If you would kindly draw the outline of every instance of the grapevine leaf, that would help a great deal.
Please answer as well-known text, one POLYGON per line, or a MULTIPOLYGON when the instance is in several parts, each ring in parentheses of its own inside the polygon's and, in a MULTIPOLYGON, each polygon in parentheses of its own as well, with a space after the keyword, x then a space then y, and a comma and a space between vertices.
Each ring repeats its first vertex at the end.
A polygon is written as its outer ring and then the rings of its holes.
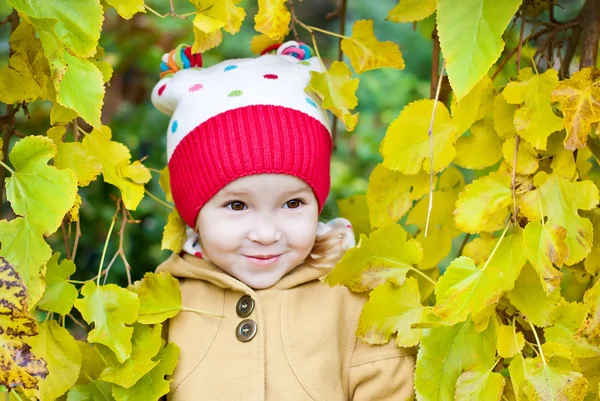
MULTIPOLYGON (((535 173, 539 166, 539 160, 537 152, 529 142, 524 141, 520 141, 517 156, 516 174, 529 175, 535 173)), ((511 169, 514 168, 514 157, 516 141, 515 137, 510 138, 505 140, 502 146, 502 153, 506 162, 511 169)))
POLYGON ((459 166, 471 169, 481 169, 489 167, 498 162, 502 157, 501 147, 502 141, 495 132, 494 128, 490 122, 482 121, 473 124, 470 128, 471 136, 463 136, 458 139, 456 143, 456 156, 453 163, 459 166))
POLYGON ((63 142, 62 138, 66 131, 65 126, 58 126, 48 129, 47 136, 53 141, 57 148, 57 153, 54 159, 54 165, 59 169, 69 169, 73 171, 77 177, 78 181, 78 186, 87 186, 90 182, 94 181, 101 171, 101 165, 95 157, 90 155, 86 147, 82 144, 77 142, 67 143, 63 142))
POLYGON ((423 252, 419 243, 414 239, 407 239, 407 232, 398 224, 388 224, 371 233, 370 239, 361 234, 359 246, 349 249, 332 271, 325 276, 324 281, 330 285, 344 285, 353 291, 366 291, 386 282, 391 282, 397 285, 402 285, 409 270, 414 269, 412 265, 417 263, 423 258, 423 252))
POLYGON ((599 204, 599 195, 598 188, 590 181, 570 181, 557 174, 548 174, 542 171, 534 177, 534 183, 539 189, 539 202, 541 202, 544 215, 548 216, 547 225, 564 227, 567 232, 566 241, 569 251, 568 257, 563 262, 568 265, 572 265, 584 259, 591 250, 593 239, 593 228, 590 220, 579 216, 578 209, 589 210, 599 204))
POLYGON ((45 235, 49 235, 55 232, 60 225, 64 216, 74 203, 77 187, 77 180, 75 174, 68 170, 59 170, 55 167, 47 164, 49 159, 56 154, 57 148, 50 139, 40 136, 29 136, 20 140, 14 147, 9 156, 15 170, 13 175, 8 179, 6 184, 7 196, 15 213, 25 217, 28 225, 39 230, 45 235))
MULTIPOLYGON (((41 18, 55 21, 55 35, 59 36, 62 42, 79 57, 89 57, 95 54, 101 31, 103 19, 103 10, 99 0, 8 0, 9 4, 16 8, 20 13, 38 20, 41 18)), ((39 25, 35 27, 41 36, 39 25)))
POLYGON ((54 103, 52 108, 50 112, 50 125, 65 125, 73 120, 78 117, 78 113, 57 103, 54 103))
POLYGON ((563 129, 563 120, 552 112, 551 93, 558 84, 558 72, 551 68, 542 74, 534 74, 529 67, 519 71, 518 82, 510 82, 503 91, 503 95, 506 101, 511 104, 522 105, 514 114, 514 125, 518 134, 538 149, 546 149, 546 142, 549 135, 554 132, 563 129))
POLYGON ((451 108, 452 119, 454 124, 457 128, 457 133, 459 136, 469 129, 474 122, 484 117, 487 113, 487 109, 484 105, 484 103, 489 97, 493 96, 493 89, 491 80, 488 76, 484 76, 469 92, 469 93, 457 102, 454 97, 451 108))
POLYGON ((379 227, 389 223, 396 222, 405 215, 412 206, 413 201, 422 197, 429 189, 429 175, 424 172, 420 172, 416 175, 408 176, 398 172, 390 170, 382 164, 378 164, 374 169, 369 179, 369 184, 366 195, 369 208, 369 215, 371 227, 379 227))
POLYGON ((495 246, 497 242, 496 238, 492 236, 483 236, 476 238, 466 244, 464 248, 461 256, 465 256, 471 258, 476 265, 483 264, 489 257, 495 246))
POLYGON ((524 346, 524 337, 522 332, 516 332, 513 326, 499 325, 497 331, 497 351, 499 356, 503 358, 511 358, 520 353, 524 346))
POLYGON ((152 324, 161 323, 168 319, 173 317, 181 310, 182 304, 181 294, 178 281, 167 272, 163 272, 156 274, 148 272, 144 276, 144 278, 133 283, 128 289, 137 294, 140 302, 138 321, 143 324, 152 324))
POLYGON ((202 53, 213 48, 218 46, 222 41, 222 33, 220 29, 210 33, 206 33, 194 27, 193 31, 194 35, 194 42, 192 48, 192 53, 202 53))
POLYGON ((533 221, 528 223, 524 230, 524 238, 527 258, 538 273, 544 291, 548 294, 560 285, 560 281, 562 273, 553 266, 553 263, 560 268, 569 254, 569 249, 566 242, 567 230, 560 226, 550 226, 550 224, 543 224, 538 221, 533 221))
POLYGON ((255 35, 250 42, 250 47, 253 54, 260 54, 264 50, 269 47, 275 44, 281 44, 283 41, 285 36, 287 36, 287 32, 279 39, 275 40, 269 37, 268 35, 264 34, 255 35))
POLYGON ((78 295, 78 291, 74 285, 68 282, 68 278, 75 272, 76 266, 72 261, 65 259, 59 264, 60 253, 53 253, 51 258, 48 262, 45 277, 46 289, 37 306, 41 309, 65 315, 70 312, 73 306, 74 302, 78 295))
POLYGON ((600 272, 600 210, 594 209, 588 216, 592 222, 593 226, 593 244, 591 252, 588 256, 584 261, 584 265, 585 269, 589 274, 593 276, 597 276, 600 272))
POLYGON ((484 371, 465 371, 458 379, 456 385, 455 399, 460 400, 479 400, 500 401, 505 382, 504 377, 499 373, 493 372, 489 369, 484 371))
POLYGON ((158 365, 145 375, 134 385, 128 389, 118 386, 114 386, 113 391, 113 395, 117 401, 139 401, 156 400, 169 392, 169 386, 170 380, 165 380, 165 375, 171 375, 176 367, 179 354, 179 348, 173 343, 169 343, 152 359, 155 361, 160 361, 158 365))
POLYGON ((505 238, 500 238, 497 250, 481 267, 477 267, 471 259, 463 256, 456 259, 451 263, 438 282, 435 289, 437 303, 433 309, 434 313, 442 318, 442 322, 446 324, 455 324, 468 318, 470 314, 487 313, 486 309, 497 302, 505 291, 511 290, 526 260, 524 255, 523 238, 521 232, 515 232, 505 238))
POLYGON ((369 217, 369 211, 366 194, 359 194, 346 198, 337 200, 337 204, 340 217, 344 217, 350 221, 357 240, 360 234, 371 234, 371 227, 369 217))
MULTIPOLYGON (((111 140, 112 134, 110 130, 107 126, 103 126, 101 130, 94 130, 83 139, 83 144, 87 149, 90 155, 95 156, 102 166, 102 173, 105 181, 114 185, 120 189, 125 207, 130 210, 135 210, 142 199, 144 195, 144 185, 123 176, 122 169, 127 166, 130 162, 131 155, 128 148, 123 144, 111 140)), ((148 179, 150 174, 145 174, 148 179)))
POLYGON ((495 338, 496 334, 496 326, 495 319, 490 319, 490 324, 483 332, 477 333, 470 318, 453 326, 444 326, 422 330, 421 342, 417 357, 415 376, 415 388, 418 400, 454 400, 456 381, 463 372, 468 369, 475 370, 490 369, 494 363, 496 344, 495 338))
POLYGON ((139 300, 137 295, 113 284, 98 287, 95 282, 90 281, 81 288, 81 293, 83 297, 75 301, 75 307, 81 312, 82 316, 88 324, 94 323, 94 329, 88 333, 88 342, 103 344, 113 351, 120 362, 128 358, 131 352, 131 340, 133 328, 125 325, 134 323, 138 317, 139 300))
MULTIPOLYGON (((425 99, 408 104, 388 128, 380 150, 384 160, 383 164, 389 169, 401 172, 408 175, 415 175, 422 169, 429 173, 430 169, 430 141, 428 133, 434 101, 425 99)), ((449 165, 455 156, 456 129, 447 109, 443 103, 438 103, 436 110, 432 132, 433 138, 433 152, 434 172, 439 172, 449 165)))
POLYGON ((524 359, 525 384, 522 389, 525 394, 532 400, 562 399, 572 401, 583 401, 587 392, 587 380, 581 373, 574 371, 570 361, 564 358, 558 357, 551 358, 546 362, 539 357, 524 359))
POLYGON ((119 173, 125 178, 129 179, 135 183, 143 185, 151 180, 151 173, 140 161, 135 161, 130 164, 119 164, 118 169, 119 173))
POLYGON ((98 347, 107 364, 106 368, 101 374, 100 379, 107 382, 113 383, 125 388, 131 387, 143 376, 153 369, 159 362, 152 360, 157 354, 161 347, 161 335, 162 325, 156 325, 152 327, 140 324, 134 324, 134 329, 132 339, 132 349, 131 354, 128 359, 121 363, 116 358, 113 352, 106 348, 98 347))
POLYGON ((357 20, 352 27, 352 34, 350 38, 344 38, 341 43, 342 51, 349 59, 355 71, 360 74, 366 71, 386 67, 391 68, 404 69, 405 65, 403 57, 398 45, 390 41, 381 42, 377 40, 374 33, 372 20, 357 20))
POLYGON ((38 333, 38 328, 35 320, 29 313, 26 295, 27 291, 25 284, 12 266, 4 260, 0 259, 0 288, 2 295, 0 306, 0 367, 0 384, 10 389, 19 386, 29 389, 38 388, 40 379, 44 379, 48 373, 45 361, 34 355, 30 347, 25 341, 38 333))
POLYGON ((198 30, 206 34, 210 34, 223 28, 229 33, 234 34, 238 32, 245 17, 245 12, 243 8, 236 6, 241 0, 191 0, 192 4, 196 7, 196 15, 193 21, 194 30, 198 30))
POLYGON ((76 384, 88 384, 97 379, 105 368, 106 367, 106 363, 97 348, 97 347, 87 342, 77 341, 82 357, 82 363, 79 377, 76 384))
POLYGON ((436 0, 400 0, 396 6, 391 10, 389 12, 386 19, 397 23, 408 22, 413 22, 422 20, 428 17, 435 12, 436 6, 436 0))
POLYGON ((358 119, 358 113, 352 115, 350 110, 356 107, 358 103, 355 93, 359 84, 359 78, 352 79, 350 70, 347 64, 339 61, 334 61, 329 70, 322 73, 310 70, 311 78, 309 85, 306 89, 309 92, 313 92, 322 100, 322 107, 333 112, 333 114, 343 121, 347 130, 350 131, 354 130, 358 119))
POLYGON ((258 13, 254 16, 255 25, 254 27, 256 31, 267 35, 274 40, 278 40, 282 38, 287 34, 289 25, 291 20, 291 15, 287 8, 284 4, 287 0, 258 0, 258 13))
POLYGON ((170 202, 173 202, 173 200, 170 183, 170 175, 169 171, 168 166, 164 167, 160 172, 159 184, 162 190, 164 191, 166 200, 170 202))
POLYGON ((572 151, 579 148, 583 148, 586 144, 588 135, 591 131, 591 125, 600 121, 600 84, 596 82, 600 75, 600 71, 587 67, 574 73, 570 78, 559 83, 552 93, 552 101, 560 101, 567 135, 564 141, 565 148, 572 151))
POLYGON ((508 103, 504 97, 503 93, 499 93, 494 100, 493 111, 494 127, 499 136, 507 139, 516 135, 516 129, 514 123, 514 115, 518 107, 515 105, 508 103))
POLYGON ((437 23, 441 48, 446 60, 446 67, 451 86, 459 99, 466 95, 481 79, 500 56, 504 47, 502 35, 521 3, 521 0, 469 0, 462 2, 460 8, 453 0, 438 0, 437 9, 437 23))
POLYGON ((600 352, 600 346, 592 343, 585 338, 578 335, 578 331, 581 327, 585 320, 587 311, 584 304, 576 302, 569 303, 564 301, 552 311, 550 318, 553 325, 544 329, 544 335, 547 341, 551 341, 564 346, 568 349, 575 358, 584 358, 597 356, 600 352))
POLYGON ((587 315, 585 320, 582 324, 577 334, 585 338, 592 339, 600 346, 600 283, 596 282, 594 286, 586 291, 584 295, 584 303, 587 309, 587 315))
POLYGON ((33 306, 37 303, 42 296, 45 288, 45 283, 43 279, 46 269, 45 264, 50 258, 52 254, 51 248, 45 241, 41 232, 37 229, 28 225, 26 220, 22 217, 18 217, 9 222, 5 220, 0 220, 0 243, 2 243, 0 250, 0 256, 4 258, 10 263, 16 266, 16 270, 23 280, 27 289, 29 303, 33 306), (23 252, 24 248, 28 252, 23 252))
POLYGON ((53 320, 48 320, 39 325, 39 334, 27 340, 27 343, 32 347, 32 351, 47 362, 48 376, 40 383, 39 398, 43 400, 54 400, 68 391, 76 382, 79 375, 82 361, 80 350, 75 340, 68 331, 53 320))
POLYGON ((67 401, 113 401, 112 392, 113 385, 99 380, 95 380, 85 384, 79 384, 75 386, 68 392, 67 401))
POLYGON ((369 301, 364 306, 360 318, 356 335, 368 344, 386 344, 393 333, 397 333, 396 342, 399 347, 409 347, 417 345, 422 330, 411 328, 411 324, 421 321, 427 309, 421 305, 417 279, 410 277, 399 287, 391 283, 379 286, 369 293, 369 301))
POLYGON ((87 122, 95 128, 101 128, 100 118, 104 95, 104 84, 102 73, 94 63, 86 59, 81 59, 66 52, 63 57, 68 67, 60 83, 57 87, 57 100, 60 105, 73 110, 87 122), (82 82, 85 82, 85 90, 81 89, 82 82))
POLYGON ((550 326, 551 322, 550 318, 552 311, 556 308, 561 297, 558 289, 550 293, 546 293, 535 270, 527 263, 516 282, 514 288, 506 295, 511 303, 526 317, 537 326, 542 327, 550 326))
POLYGON ((457 227, 462 230, 469 233, 478 233, 482 231, 495 231, 501 228, 505 219, 509 212, 508 207, 512 202, 512 195, 510 187, 510 177, 502 175, 498 173, 492 173, 487 176, 477 179, 465 187, 464 191, 459 194, 455 212, 455 222, 457 227))
POLYGON ((106 0, 107 4, 115 8, 118 13, 122 18, 126 19, 130 19, 136 14, 140 12, 145 13, 144 0, 106 0))
POLYGON ((180 252, 187 238, 186 228, 186 224, 180 216, 178 212, 175 209, 169 214, 167 223, 164 228, 161 244, 161 249, 169 249, 176 253, 180 252))

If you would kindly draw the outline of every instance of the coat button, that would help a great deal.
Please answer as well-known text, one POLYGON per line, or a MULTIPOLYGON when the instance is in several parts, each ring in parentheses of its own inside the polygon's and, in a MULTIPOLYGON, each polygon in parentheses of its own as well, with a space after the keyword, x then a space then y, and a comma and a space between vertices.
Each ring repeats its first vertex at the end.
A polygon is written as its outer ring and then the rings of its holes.
POLYGON ((238 325, 236 329, 236 336, 239 341, 243 342, 247 342, 251 340, 255 337, 257 330, 257 326, 254 321, 250 319, 242 320, 238 325))
POLYGON ((236 311, 238 316, 244 318, 249 316, 252 312, 254 308, 255 304, 254 300, 248 295, 243 295, 238 301, 236 307, 236 311))

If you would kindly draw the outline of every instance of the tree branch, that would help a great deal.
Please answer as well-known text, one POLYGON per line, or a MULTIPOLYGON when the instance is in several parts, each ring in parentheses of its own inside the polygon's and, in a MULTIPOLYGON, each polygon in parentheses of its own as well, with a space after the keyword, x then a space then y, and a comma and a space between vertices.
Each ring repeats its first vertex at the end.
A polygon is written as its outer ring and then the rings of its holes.
POLYGON ((589 67, 595 67, 596 65, 598 49, 598 45, 600 38, 600 0, 587 0, 582 9, 583 14, 582 18, 583 42, 581 55, 580 68, 589 67))

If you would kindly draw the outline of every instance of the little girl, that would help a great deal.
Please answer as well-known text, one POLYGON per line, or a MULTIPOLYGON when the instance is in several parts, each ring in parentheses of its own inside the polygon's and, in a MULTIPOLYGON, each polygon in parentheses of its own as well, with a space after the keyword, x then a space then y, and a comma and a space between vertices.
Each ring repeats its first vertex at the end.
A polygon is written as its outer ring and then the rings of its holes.
POLYGON ((172 116, 168 129, 167 148, 173 198, 178 212, 190 228, 184 252, 173 255, 157 268, 179 278, 184 306, 209 312, 205 314, 182 312, 168 322, 167 339, 180 347, 179 361, 173 376, 168 400, 299 400, 405 400, 413 395, 414 349, 399 349, 392 340, 384 346, 371 346, 357 340, 355 332, 366 296, 351 293, 346 287, 329 287, 319 280, 336 264, 345 249, 355 244, 350 224, 342 218, 326 224, 317 222, 330 188, 330 161, 332 142, 327 116, 319 99, 305 92, 312 71, 324 71, 307 46, 292 41, 271 48, 258 58, 229 60, 203 69, 201 57, 181 46, 163 57, 161 81, 153 89, 152 101, 159 110, 172 116))

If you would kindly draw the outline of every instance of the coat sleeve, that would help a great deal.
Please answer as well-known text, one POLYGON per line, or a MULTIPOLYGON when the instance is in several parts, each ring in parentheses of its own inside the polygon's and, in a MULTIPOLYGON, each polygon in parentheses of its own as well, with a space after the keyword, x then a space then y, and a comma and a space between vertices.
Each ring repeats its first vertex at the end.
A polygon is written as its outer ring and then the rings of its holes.
POLYGON ((417 348, 399 348, 393 338, 385 345, 368 345, 361 340, 357 339, 354 352, 351 359, 349 374, 349 392, 351 400, 368 400, 373 401, 396 400, 414 400, 414 373, 417 348))

